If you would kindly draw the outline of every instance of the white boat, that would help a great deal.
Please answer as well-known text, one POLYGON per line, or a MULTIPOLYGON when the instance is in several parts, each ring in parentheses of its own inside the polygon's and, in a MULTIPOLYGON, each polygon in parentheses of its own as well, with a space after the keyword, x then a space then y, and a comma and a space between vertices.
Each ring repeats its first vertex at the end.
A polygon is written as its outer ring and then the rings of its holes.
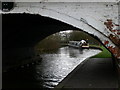
POLYGON ((89 43, 86 42, 88 41, 82 40, 80 41, 69 41, 68 46, 81 49, 82 47, 82 49, 85 48, 89 48, 89 43))

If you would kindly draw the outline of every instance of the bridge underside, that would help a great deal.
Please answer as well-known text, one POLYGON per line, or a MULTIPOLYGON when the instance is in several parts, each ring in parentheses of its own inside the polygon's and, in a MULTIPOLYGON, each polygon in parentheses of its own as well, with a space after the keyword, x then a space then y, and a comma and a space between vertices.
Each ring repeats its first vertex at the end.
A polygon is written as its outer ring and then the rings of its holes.
MULTIPOLYGON (((81 30, 99 38, 100 42, 104 44, 106 46, 116 59, 117 63, 120 69, 120 29, 119 31, 120 26, 118 22, 118 9, 119 3, 105 3, 107 2, 101 3, 61 3, 56 3, 58 2, 52 3, 25 3, 15 2, 15 8, 13 4, 12 10, 8 12, 9 13, 0 11, 0 13, 3 13, 2 18, 3 29, 2 34, 3 44, 2 42, 3 56, 3 69, 7 66, 13 66, 19 63, 20 62, 24 62, 24 60, 31 58, 35 56, 34 47, 39 41, 52 34, 60 31, 67 30, 81 30), (20 14, 15 14, 18 13, 20 14)), ((5 10, 9 10, 7 6, 6 5, 10 5, 7 3, 5 6, 5 10)))
POLYGON ((3 23, 3 48, 10 48, 23 47, 30 46, 30 47, 35 45, 36 43, 42 39, 43 39, 48 36, 57 32, 67 30, 74 30, 78 29, 74 27, 65 23, 61 22, 57 20, 45 17, 39 15, 23 14, 6 14, 2 15, 3 19, 2 17, 3 23))
POLYGON ((3 29, 3 33, 2 31, 3 39, 2 37, 3 41, 2 40, 3 44, 3 65, 4 67, 8 66, 12 66, 18 64, 19 62, 23 63, 25 59, 34 58, 35 54, 34 50, 34 46, 41 40, 50 35, 60 31, 69 30, 81 30, 77 28, 60 21, 51 18, 40 16, 41 15, 25 14, 4 14, 2 15, 3 29))
POLYGON ((3 29, 2 36, 3 36, 2 40, 3 52, 3 69, 7 67, 5 66, 13 66, 19 63, 24 63, 24 60, 26 60, 30 58, 34 58, 35 54, 34 50, 34 46, 41 40, 50 35, 60 31, 69 30, 79 30, 79 29, 65 23, 61 22, 60 21, 49 18, 44 17, 39 15, 21 14, 4 14, 3 16, 2 14, 3 29))
POLYGON ((35 56, 34 49, 34 45, 39 41, 43 39, 47 36, 52 34, 63 30, 78 29, 88 33, 99 38, 99 39, 113 55, 116 59, 118 65, 120 68, 120 32, 119 28, 120 26, 118 22, 118 11, 119 3, 101 3, 83 3, 85 2, 79 3, 60 3, 56 2, 52 3, 26 3, 16 2, 15 5, 10 3, 2 3, 3 7, 2 10, 6 12, 4 12, 0 11, 0 13, 3 13, 3 66, 7 66, 14 65, 20 62, 22 62, 26 59, 31 58, 35 56), (9 11, 10 6, 12 6, 10 10, 9 11), (8 10, 8 13, 5 11, 8 10), (30 14, 25 14, 25 13, 29 13, 30 14), (18 15, 15 13, 19 13, 18 15), (46 17, 41 17, 44 16, 46 17))

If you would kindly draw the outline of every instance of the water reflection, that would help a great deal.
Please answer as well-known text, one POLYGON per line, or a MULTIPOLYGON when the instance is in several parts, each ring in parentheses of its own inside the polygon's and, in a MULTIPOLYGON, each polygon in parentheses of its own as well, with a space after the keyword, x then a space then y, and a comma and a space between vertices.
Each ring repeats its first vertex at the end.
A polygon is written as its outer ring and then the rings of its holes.
POLYGON ((30 67, 18 68, 15 70, 5 73, 4 72, 3 79, 3 87, 6 88, 10 87, 25 88, 44 88, 42 87, 49 88, 54 88, 62 80, 77 66, 83 61, 87 58, 92 56, 102 51, 98 50, 90 49, 85 49, 82 51, 81 51, 77 49, 67 47, 63 47, 58 50, 58 51, 54 53, 42 54, 41 57, 43 58, 42 61, 35 65, 31 65, 30 67))
POLYGON ((69 48, 69 53, 68 51, 70 58, 76 58, 80 56, 80 54, 83 54, 83 50, 73 48, 69 48))
POLYGON ((48 87, 50 88, 54 87, 60 82, 78 65, 84 60, 89 57, 94 55, 100 52, 99 50, 88 49, 84 49, 83 51, 77 49, 66 47, 62 47, 64 48, 60 48, 57 53, 51 54, 44 54, 40 56, 43 58, 42 62, 38 65, 36 67, 36 72, 38 72, 40 73, 37 73, 37 77, 36 79, 44 82, 43 85, 44 87, 48 87), (39 75, 43 74, 42 75, 42 76, 39 75))

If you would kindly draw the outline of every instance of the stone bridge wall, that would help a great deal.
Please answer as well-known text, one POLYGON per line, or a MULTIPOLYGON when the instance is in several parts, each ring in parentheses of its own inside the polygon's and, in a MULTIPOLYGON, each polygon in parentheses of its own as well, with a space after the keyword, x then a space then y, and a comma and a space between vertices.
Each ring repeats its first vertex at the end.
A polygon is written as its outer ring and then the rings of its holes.
POLYGON ((117 60, 118 63, 120 63, 120 30, 119 28, 120 26, 118 22, 119 4, 118 2, 31 2, 33 3, 27 2, 28 3, 22 2, 15 2, 14 4, 12 3, 13 8, 7 3, 3 3, 3 11, 5 12, 0 11, 0 13, 6 14, 19 13, 37 14, 40 15, 47 17, 49 17, 53 19, 58 20, 65 23, 73 26, 88 33, 98 37, 103 44, 107 47, 117 60), (9 6, 9 8, 6 7, 9 6))

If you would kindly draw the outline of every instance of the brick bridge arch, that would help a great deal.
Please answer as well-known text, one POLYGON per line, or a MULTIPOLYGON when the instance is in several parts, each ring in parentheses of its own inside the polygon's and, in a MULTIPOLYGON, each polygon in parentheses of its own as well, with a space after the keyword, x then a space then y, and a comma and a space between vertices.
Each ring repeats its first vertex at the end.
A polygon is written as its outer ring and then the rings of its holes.
POLYGON ((6 14, 11 13, 24 13, 35 14, 43 16, 52 18, 68 24, 80 29, 99 38, 102 43, 109 49, 116 59, 120 60, 120 34, 118 20, 118 5, 120 4, 112 2, 110 3, 101 2, 97 3, 93 2, 89 3, 85 2, 77 2, 73 3, 67 2, 40 2, 32 3, 16 2, 14 7, 11 11, 7 12, 4 12, 0 11, 0 13, 6 14))

